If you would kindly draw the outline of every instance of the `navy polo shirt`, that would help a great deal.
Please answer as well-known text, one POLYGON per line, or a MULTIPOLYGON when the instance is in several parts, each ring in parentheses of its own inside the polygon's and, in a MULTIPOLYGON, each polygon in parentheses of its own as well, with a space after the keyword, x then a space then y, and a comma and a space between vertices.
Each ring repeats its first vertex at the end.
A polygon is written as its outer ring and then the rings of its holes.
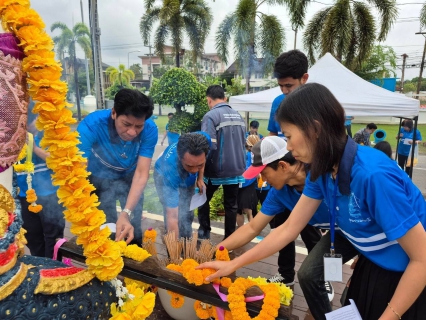
POLYGON ((267 128, 269 132, 277 133, 279 137, 284 137, 284 135, 281 130, 279 123, 276 120, 276 113, 282 101, 284 100, 285 96, 286 95, 282 94, 277 97, 274 100, 271 107, 270 115, 268 124, 268 128, 267 128))
MULTIPOLYGON (((282 189, 278 190, 272 187, 271 187, 269 192, 262 206, 260 211, 266 215, 271 216, 279 214, 283 212, 287 209, 292 211, 297 203, 302 194, 292 187, 285 185, 282 189)), ((315 214, 309 222, 309 224, 318 228, 325 229, 329 229, 330 223, 330 217, 328 207, 323 201, 318 208, 315 214)))
POLYGON ((80 142, 79 149, 83 152, 83 156, 88 159, 88 170, 96 177, 111 179, 119 179, 124 176, 135 171, 139 156, 148 158, 152 158, 158 138, 158 130, 156 124, 150 118, 145 121, 144 127, 139 136, 131 141, 123 141, 116 132, 114 120, 111 117, 111 110, 99 110, 88 115, 78 126, 77 130, 80 136, 80 142))
POLYGON ((198 173, 193 174, 186 171, 179 160, 177 150, 177 143, 167 147, 162 155, 158 159, 155 164, 155 172, 161 176, 162 176, 164 198, 166 207, 175 208, 179 206, 179 188, 187 188, 195 185, 198 173))
MULTIPOLYGON (((403 129, 405 128, 401 128, 399 133, 403 133, 398 146, 398 154, 405 155, 403 156, 408 156, 410 155, 411 145, 409 144, 404 144, 404 139, 409 139, 413 140, 414 130, 414 129, 408 132, 403 129)), ((422 137, 421 134, 419 130, 416 130, 416 140, 422 141, 422 137)))
MULTIPOLYGON (((338 175, 339 183, 337 192, 336 215, 336 223, 346 238, 367 258, 384 269, 401 272, 405 270, 409 261, 408 256, 396 240, 402 237, 412 228, 420 222, 425 226, 426 222, 426 203, 419 189, 414 185, 405 172, 400 169, 397 164, 382 152, 372 148, 358 147, 356 143, 349 137, 339 165, 338 175)), ((331 208, 333 201, 334 181, 329 172, 321 176, 315 181, 310 181, 310 173, 307 178, 303 194, 311 198, 324 201, 331 208)))

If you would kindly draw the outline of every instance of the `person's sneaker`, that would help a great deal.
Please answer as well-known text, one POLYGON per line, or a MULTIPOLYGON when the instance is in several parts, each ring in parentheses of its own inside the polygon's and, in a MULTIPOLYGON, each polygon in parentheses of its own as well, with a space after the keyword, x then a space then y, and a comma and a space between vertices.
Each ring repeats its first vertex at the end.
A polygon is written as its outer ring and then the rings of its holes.
POLYGON ((267 282, 272 283, 282 283, 286 285, 287 286, 291 286, 295 284, 294 280, 290 281, 284 277, 278 272, 273 276, 267 280, 267 282))
POLYGON ((330 303, 333 300, 334 296, 334 289, 330 281, 325 281, 325 286, 328 296, 330 303))

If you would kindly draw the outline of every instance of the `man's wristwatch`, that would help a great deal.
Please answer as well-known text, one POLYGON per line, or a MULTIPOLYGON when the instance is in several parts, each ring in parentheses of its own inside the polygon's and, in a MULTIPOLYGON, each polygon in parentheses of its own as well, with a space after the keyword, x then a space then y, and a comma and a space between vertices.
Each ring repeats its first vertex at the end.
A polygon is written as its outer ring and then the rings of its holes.
POLYGON ((126 208, 121 211, 124 212, 128 214, 129 219, 131 219, 132 215, 132 211, 129 209, 126 208))

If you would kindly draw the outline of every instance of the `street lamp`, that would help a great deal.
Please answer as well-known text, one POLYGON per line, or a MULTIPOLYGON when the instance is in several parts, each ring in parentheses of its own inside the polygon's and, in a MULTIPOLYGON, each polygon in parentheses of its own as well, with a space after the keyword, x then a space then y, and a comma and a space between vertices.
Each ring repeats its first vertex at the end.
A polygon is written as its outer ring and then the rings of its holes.
POLYGON ((141 52, 141 50, 137 50, 129 52, 128 53, 128 70, 130 66, 129 63, 129 57, 130 53, 139 52, 141 52))

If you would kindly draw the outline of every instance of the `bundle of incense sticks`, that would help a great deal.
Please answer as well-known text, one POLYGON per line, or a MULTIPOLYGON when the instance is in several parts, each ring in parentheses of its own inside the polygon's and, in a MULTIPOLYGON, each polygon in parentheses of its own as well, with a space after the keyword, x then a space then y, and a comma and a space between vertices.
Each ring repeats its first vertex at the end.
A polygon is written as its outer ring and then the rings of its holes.
POLYGON ((198 251, 197 262, 201 263, 205 262, 210 261, 213 259, 214 254, 216 250, 212 243, 207 239, 203 239, 201 242, 201 243, 200 247, 198 251))
POLYGON ((150 240, 143 242, 142 246, 143 248, 144 249, 154 257, 157 257, 157 253, 156 246, 155 242, 153 242, 150 240))
POLYGON ((169 256, 169 258, 163 260, 162 262, 165 266, 170 263, 178 264, 180 265, 182 261, 181 256, 183 252, 183 259, 193 259, 200 263, 210 261, 212 260, 216 249, 211 242, 207 239, 203 239, 197 252, 198 234, 197 232, 193 232, 193 233, 191 238, 184 238, 176 239, 174 231, 166 233, 163 237, 163 241, 167 249, 169 256))

